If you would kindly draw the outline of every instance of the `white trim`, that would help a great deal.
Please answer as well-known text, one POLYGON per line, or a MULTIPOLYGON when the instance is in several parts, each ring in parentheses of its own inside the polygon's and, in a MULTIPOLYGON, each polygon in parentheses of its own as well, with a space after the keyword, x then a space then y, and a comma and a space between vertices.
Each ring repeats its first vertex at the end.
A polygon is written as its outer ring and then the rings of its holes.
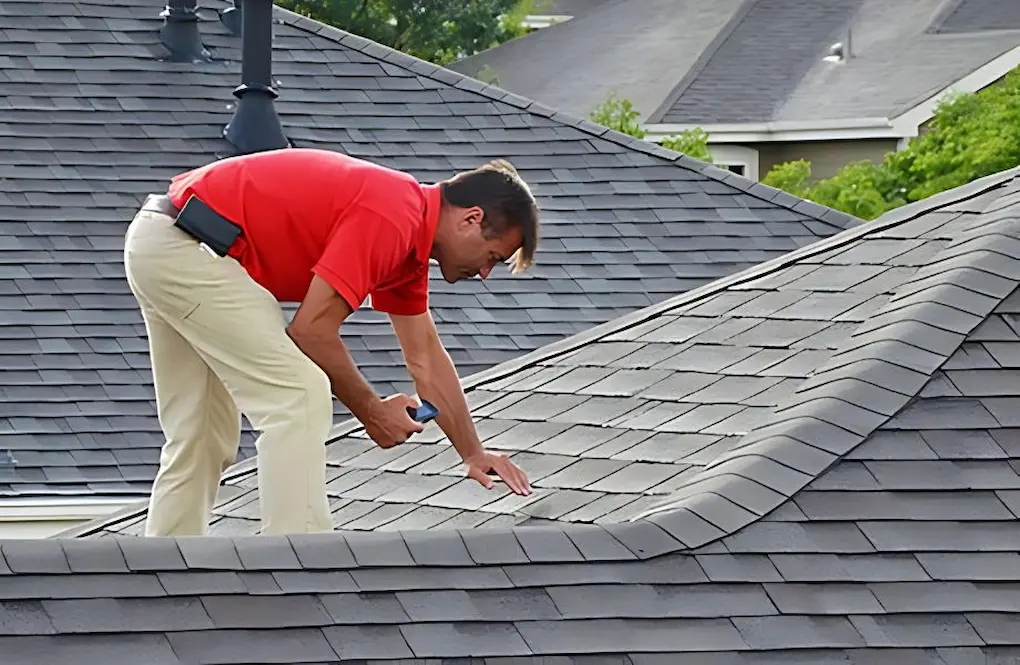
POLYGON ((525 16, 522 23, 526 28, 539 29, 546 28, 558 23, 564 22, 573 18, 571 15, 556 15, 535 14, 525 16))
POLYGON ((745 146, 722 144, 709 145, 709 151, 712 156, 714 164, 721 166, 741 165, 744 169, 743 177, 755 181, 759 181, 759 172, 760 158, 758 149, 745 146))
POLYGON ((655 123, 644 125, 649 139, 660 138, 698 127, 707 132, 709 144, 768 142, 821 141, 856 139, 907 139, 917 136, 920 126, 932 118, 937 104, 948 95, 957 92, 976 92, 986 87, 1020 65, 1020 45, 992 60, 925 100, 893 118, 860 118, 752 123, 680 124, 655 123))
POLYGON ((689 129, 700 128, 708 133, 708 142, 712 144, 767 142, 820 141, 847 139, 882 138, 896 139, 902 136, 888 119, 878 118, 862 118, 813 121, 789 121, 754 123, 677 124, 651 124, 644 126, 649 138, 660 138, 677 134, 689 129))
POLYGON ((68 497, 66 498, 10 498, 0 499, 0 523, 48 520, 61 521, 72 521, 89 520, 105 516, 139 502, 139 497, 68 497))

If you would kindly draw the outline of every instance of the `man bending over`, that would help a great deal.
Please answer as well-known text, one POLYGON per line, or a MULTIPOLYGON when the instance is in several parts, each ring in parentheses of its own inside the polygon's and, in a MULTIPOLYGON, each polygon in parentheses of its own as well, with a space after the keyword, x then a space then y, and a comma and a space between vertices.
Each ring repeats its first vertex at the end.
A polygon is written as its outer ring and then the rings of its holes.
POLYGON ((407 174, 331 151, 291 148, 224 159, 173 177, 167 194, 150 196, 129 226, 125 240, 125 269, 146 324, 160 422, 166 438, 151 495, 145 533, 154 537, 205 534, 222 472, 236 459, 242 411, 260 434, 257 442, 262 534, 323 532, 333 529, 325 484, 325 443, 333 423, 332 395, 345 404, 377 445, 388 449, 423 429, 406 410, 419 404, 407 395, 378 396, 356 367, 338 332, 344 322, 368 297, 373 309, 388 313, 419 396, 439 408, 438 423, 462 457, 468 476, 491 488, 494 472, 518 495, 532 491, 523 472, 505 457, 482 449, 456 370, 440 339, 428 309, 429 259, 436 260, 446 282, 488 275, 496 264, 515 258, 514 273, 529 267, 537 245, 538 208, 527 186, 508 162, 497 160, 434 185, 423 185, 407 174), (301 302, 288 327, 279 302, 301 302))

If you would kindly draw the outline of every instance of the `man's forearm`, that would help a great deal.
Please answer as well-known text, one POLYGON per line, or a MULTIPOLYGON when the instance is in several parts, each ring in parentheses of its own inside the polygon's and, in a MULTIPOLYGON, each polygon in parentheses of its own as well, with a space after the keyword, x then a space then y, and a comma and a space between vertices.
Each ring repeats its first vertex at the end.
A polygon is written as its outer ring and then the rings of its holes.
POLYGON ((443 346, 439 343, 430 355, 428 362, 416 367, 410 368, 419 397, 430 402, 438 408, 439 414, 436 421, 464 460, 483 450, 477 433, 455 365, 443 346))
POLYGON ((379 399, 376 393, 358 369, 345 345, 339 336, 327 338, 309 336, 305 337, 295 336, 289 328, 288 333, 299 348, 325 372, 330 381, 332 394, 350 409, 353 415, 364 422, 371 408, 379 399))

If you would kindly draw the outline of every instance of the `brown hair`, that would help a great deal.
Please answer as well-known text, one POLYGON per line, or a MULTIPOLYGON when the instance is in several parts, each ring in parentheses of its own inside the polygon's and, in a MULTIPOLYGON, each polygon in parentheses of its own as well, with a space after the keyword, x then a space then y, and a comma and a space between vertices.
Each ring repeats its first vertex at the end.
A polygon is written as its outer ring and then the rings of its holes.
POLYGON ((462 172, 442 183, 442 194, 448 203, 462 208, 480 207, 484 214, 482 229, 487 238, 499 235, 514 227, 519 228, 522 234, 522 247, 517 251, 512 272, 516 274, 525 271, 531 266, 538 242, 539 209, 527 185, 510 162, 504 159, 495 159, 473 170, 462 172))

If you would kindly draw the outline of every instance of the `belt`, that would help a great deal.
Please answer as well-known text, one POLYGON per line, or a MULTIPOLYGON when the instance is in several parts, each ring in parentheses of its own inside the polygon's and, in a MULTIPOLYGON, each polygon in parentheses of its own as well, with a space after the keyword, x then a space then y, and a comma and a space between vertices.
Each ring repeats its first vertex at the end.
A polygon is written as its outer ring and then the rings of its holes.
POLYGON ((175 226, 199 242, 200 247, 214 256, 223 257, 229 255, 236 257, 242 250, 237 244, 242 243, 242 227, 219 214, 194 195, 182 209, 178 209, 165 194, 150 194, 142 206, 142 210, 166 215, 173 219, 175 226))
POLYGON ((175 219, 179 216, 180 210, 173 204, 168 196, 164 194, 150 194, 142 206, 142 210, 163 214, 175 219))

